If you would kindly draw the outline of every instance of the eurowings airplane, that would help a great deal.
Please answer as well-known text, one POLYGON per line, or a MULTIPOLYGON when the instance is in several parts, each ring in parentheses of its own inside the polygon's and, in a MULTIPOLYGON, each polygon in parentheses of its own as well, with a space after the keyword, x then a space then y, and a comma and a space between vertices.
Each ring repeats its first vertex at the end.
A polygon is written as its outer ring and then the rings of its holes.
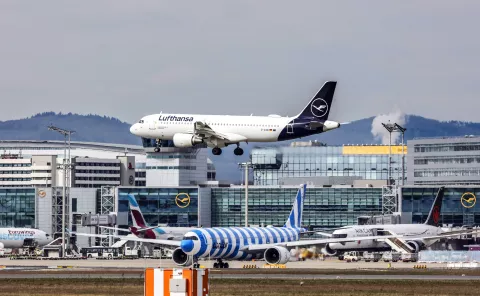
POLYGON ((400 235, 404 237, 390 240, 376 240, 374 239, 340 243, 339 242, 326 244, 324 249, 322 250, 325 254, 342 256, 343 252, 354 251, 388 251, 394 248, 398 251, 412 253, 416 253, 438 241, 439 239, 468 234, 469 230, 450 231, 446 232, 439 226, 441 209, 444 193, 444 187, 440 187, 426 221, 424 224, 396 224, 374 225, 358 225, 346 226, 334 231, 331 235, 324 233, 320 233, 332 238, 363 237, 370 235, 374 236, 383 235, 400 235))
POLYGON ((128 196, 129 206, 133 226, 130 226, 129 229, 119 228, 100 226, 102 228, 113 230, 120 232, 128 232, 134 234, 137 238, 152 239, 180 240, 186 232, 190 231, 195 228, 189 227, 170 227, 150 226, 146 221, 136 200, 134 196, 129 194, 128 196))
MULTIPOLYGON (((290 260, 290 249, 297 247, 317 245, 324 246, 331 243, 341 243, 380 239, 402 238, 404 235, 381 235, 373 236, 369 234, 362 236, 308 240, 300 240, 301 235, 309 232, 301 226, 306 185, 302 185, 297 193, 292 209, 286 222, 283 227, 226 227, 200 228, 192 230, 186 233, 181 241, 157 239, 147 239, 135 238, 131 240, 160 244, 174 249, 172 259, 177 265, 188 266, 195 262, 194 267, 198 267, 197 259, 208 258, 217 260, 213 267, 228 268, 228 263, 222 260, 240 260, 263 259, 270 264, 284 264, 290 260)), ((420 234, 408 238, 414 240, 446 237, 442 235, 436 235, 420 234)), ((84 233, 75 233, 81 236, 100 236, 84 233)), ((461 235, 455 232, 455 236, 461 235)))
POLYGON ((234 151, 234 155, 243 155, 243 149, 239 147, 241 142, 273 142, 293 139, 313 135, 341 127, 340 123, 328 120, 328 116, 331 109, 336 83, 328 80, 304 109, 298 115, 291 117, 282 117, 277 115, 259 116, 198 115, 186 114, 155 114, 146 116, 131 126, 130 133, 145 138, 158 140, 155 152, 159 151, 160 140, 172 140, 176 147, 192 147, 199 144, 205 144, 212 149, 213 155, 220 155, 223 147, 233 144, 238 145, 234 151))
POLYGON ((12 249, 32 246, 36 243, 40 247, 48 244, 53 241, 53 238, 45 232, 37 229, 27 228, 15 228, 0 228, 0 247, 12 249))

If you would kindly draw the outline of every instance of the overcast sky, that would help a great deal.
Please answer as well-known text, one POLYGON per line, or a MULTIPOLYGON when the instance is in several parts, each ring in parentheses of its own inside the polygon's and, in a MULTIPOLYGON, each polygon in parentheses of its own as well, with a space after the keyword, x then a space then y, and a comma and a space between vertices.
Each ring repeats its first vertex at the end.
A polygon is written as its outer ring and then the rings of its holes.
POLYGON ((220 114, 293 115, 299 112, 327 79, 339 81, 330 118, 342 121, 354 120, 392 111, 395 107, 404 112, 444 120, 452 119, 477 121, 480 107, 480 16, 480 1, 318 1, 123 1, 35 1, 1 0, 0 5, 0 120, 16 119, 45 111, 92 113, 117 117, 130 123, 145 115, 159 112, 220 114))

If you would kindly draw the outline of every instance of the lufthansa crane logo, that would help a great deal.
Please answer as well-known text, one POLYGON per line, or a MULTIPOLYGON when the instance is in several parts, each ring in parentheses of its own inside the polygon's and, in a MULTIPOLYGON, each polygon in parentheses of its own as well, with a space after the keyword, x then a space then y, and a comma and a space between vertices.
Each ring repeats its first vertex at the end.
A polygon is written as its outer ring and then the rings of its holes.
POLYGON ((464 208, 471 208, 475 206, 476 202, 476 197, 473 193, 469 192, 467 192, 463 194, 461 198, 461 203, 464 208))
POLYGON ((185 208, 189 206, 190 202, 190 196, 186 193, 180 193, 176 195, 175 200, 176 205, 181 208, 185 208))
POLYGON ((318 98, 314 100, 311 105, 311 113, 316 117, 323 117, 328 111, 328 105, 325 100, 321 98, 318 98))
POLYGON ((43 198, 44 197, 46 196, 46 192, 44 190, 40 190, 38 193, 39 197, 43 198))

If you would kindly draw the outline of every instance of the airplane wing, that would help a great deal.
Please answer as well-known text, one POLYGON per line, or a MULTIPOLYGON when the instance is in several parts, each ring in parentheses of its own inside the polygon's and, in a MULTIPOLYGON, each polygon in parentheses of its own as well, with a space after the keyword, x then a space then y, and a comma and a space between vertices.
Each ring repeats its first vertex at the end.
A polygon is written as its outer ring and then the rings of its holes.
POLYGON ((298 241, 288 242, 269 244, 264 244, 250 245, 243 248, 244 251, 251 252, 257 252, 262 251, 268 248, 276 246, 282 246, 286 248, 292 248, 297 247, 319 245, 323 245, 331 243, 338 243, 353 242, 367 240, 384 240, 388 239, 395 238, 403 240, 431 240, 451 237, 470 234, 476 234, 480 233, 480 229, 476 229, 474 230, 453 231, 451 232, 443 233, 436 235, 423 235, 409 236, 393 234, 391 235, 369 236, 359 237, 335 238, 330 238, 310 240, 302 240, 298 241))
POLYGON ((363 240, 368 240, 394 238, 401 238, 405 236, 401 235, 385 235, 383 236, 372 236, 358 237, 336 238, 330 238, 310 240, 304 240, 288 242, 268 244, 262 244, 252 245, 246 246, 243 250, 252 252, 261 251, 271 247, 278 246, 282 246, 287 248, 291 248, 303 246, 324 245, 330 243, 336 243, 349 242, 363 240))
POLYGON ((110 227, 104 226, 97 226, 100 228, 112 230, 122 232, 126 232, 131 233, 131 231, 127 229, 121 228, 110 227))
POLYGON ((78 236, 96 237, 103 238, 107 238, 111 237, 113 238, 117 238, 121 240, 134 241, 148 243, 158 244, 171 247, 179 247, 180 245, 180 241, 171 240, 155 239, 148 239, 135 237, 131 237, 116 235, 111 235, 91 234, 83 233, 69 232, 78 236))
POLYGON ((194 126, 194 133, 204 138, 215 137, 224 140, 228 140, 228 139, 227 135, 214 131, 210 126, 203 122, 197 121, 194 126))

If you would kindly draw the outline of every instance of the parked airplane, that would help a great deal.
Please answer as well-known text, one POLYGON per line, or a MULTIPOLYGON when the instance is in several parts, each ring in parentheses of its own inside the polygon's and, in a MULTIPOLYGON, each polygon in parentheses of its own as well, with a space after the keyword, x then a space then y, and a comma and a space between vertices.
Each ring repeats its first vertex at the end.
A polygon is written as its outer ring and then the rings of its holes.
POLYGON ((0 247, 12 249, 15 248, 29 247, 37 245, 41 247, 53 241, 52 237, 43 231, 37 229, 27 228, 0 228, 0 247))
POLYGON ((455 233, 458 237, 458 233, 467 234, 468 230, 451 231, 447 232, 442 230, 439 226, 441 209, 444 193, 444 187, 440 187, 426 221, 424 224, 396 224, 374 225, 356 225, 346 226, 334 231, 331 235, 324 233, 320 233, 332 238, 363 237, 367 236, 390 235, 400 235, 404 238, 397 238, 382 240, 376 240, 374 239, 340 243, 336 242, 327 244, 323 250, 324 253, 331 255, 337 255, 342 256, 343 252, 354 251, 386 251, 393 250, 408 253, 416 253, 434 243, 443 237, 451 237, 455 233), (432 238, 422 238, 419 236, 429 236, 432 238))
MULTIPOLYGON (((228 268, 228 264, 222 260, 241 260, 262 259, 271 264, 284 264, 290 260, 290 249, 297 247, 328 244, 377 239, 400 238, 404 235, 387 235, 355 237, 333 238, 300 241, 300 236, 309 232, 301 226, 306 185, 302 185, 298 192, 288 219, 283 227, 228 227, 200 228, 187 232, 181 241, 154 239, 145 239, 137 238, 133 240, 159 244, 173 248, 172 260, 179 266, 189 266, 201 258, 208 258, 217 260, 213 267, 228 268)), ((433 238, 434 236, 423 234, 416 236, 412 236, 412 240, 433 238)), ((88 236, 99 236, 83 233, 77 233, 77 235, 88 236)), ((198 262, 193 265, 198 267, 198 262)))
POLYGON ((340 123, 328 120, 336 85, 335 81, 327 81, 304 109, 297 115, 293 117, 282 117, 278 115, 260 116, 199 115, 185 114, 155 114, 146 116, 131 126, 130 133, 145 138, 158 140, 155 152, 159 151, 160 140, 173 140, 175 147, 192 147, 198 144, 205 144, 212 149, 213 155, 220 155, 223 151, 220 149, 231 144, 237 144, 234 155, 243 155, 243 149, 239 146, 241 142, 275 142, 303 137, 328 131, 340 127, 340 123))
POLYGON ((133 226, 130 226, 129 229, 109 227, 99 226, 102 228, 113 230, 120 232, 128 232, 134 234, 137 238, 154 239, 180 240, 186 232, 190 231, 195 228, 189 227, 176 227, 150 226, 145 220, 138 203, 133 195, 129 194, 128 196, 129 206, 133 226))

